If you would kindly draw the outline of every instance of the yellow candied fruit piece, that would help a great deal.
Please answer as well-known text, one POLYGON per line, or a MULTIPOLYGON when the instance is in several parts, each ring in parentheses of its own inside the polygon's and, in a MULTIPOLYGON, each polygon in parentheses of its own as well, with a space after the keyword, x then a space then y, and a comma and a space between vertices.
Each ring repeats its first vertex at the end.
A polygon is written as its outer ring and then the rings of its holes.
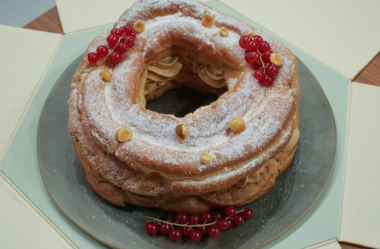
POLYGON ((209 14, 206 13, 202 18, 202 26, 210 28, 208 27, 211 27, 215 22, 215 21, 214 17, 209 14))
POLYGON ((185 124, 181 124, 177 126, 175 130, 175 134, 176 138, 180 141, 185 141, 189 136, 190 132, 190 128, 185 124))
POLYGON ((252 37, 256 35, 255 31, 253 29, 249 29, 246 33, 245 35, 250 36, 252 37))
POLYGON ((106 82, 110 82, 112 77, 112 76, 108 68, 106 67, 105 67, 102 72, 101 75, 101 76, 106 82))
POLYGON ((212 162, 213 158, 213 156, 208 153, 204 152, 201 154, 201 163, 204 164, 208 164, 212 162))
POLYGON ((140 20, 138 20, 134 23, 133 27, 136 32, 141 33, 145 30, 145 25, 144 21, 140 20))
POLYGON ((243 119, 238 117, 234 117, 230 122, 229 127, 230 125, 231 130, 232 130, 236 133, 240 133, 244 131, 246 128, 245 121, 243 119))
POLYGON ((229 33, 228 29, 224 28, 226 27, 221 27, 219 31, 220 35, 226 37, 230 36, 229 35, 229 33))
POLYGON ((282 61, 280 57, 275 53, 273 53, 270 55, 270 59, 271 63, 272 63, 277 66, 280 67, 282 66, 282 61))
POLYGON ((124 126, 126 127, 122 127, 118 129, 116 133, 117 139, 120 142, 124 142, 128 141, 132 139, 133 134, 132 130, 128 127, 124 126))

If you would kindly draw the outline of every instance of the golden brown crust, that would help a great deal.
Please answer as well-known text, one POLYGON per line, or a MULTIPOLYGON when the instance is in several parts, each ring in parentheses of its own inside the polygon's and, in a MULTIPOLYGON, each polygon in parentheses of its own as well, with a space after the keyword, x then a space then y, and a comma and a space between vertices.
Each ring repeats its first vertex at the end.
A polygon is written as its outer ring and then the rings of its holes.
MULTIPOLYGON (((239 206, 253 201, 259 198, 268 192, 275 182, 276 177, 284 171, 291 163, 297 148, 297 143, 293 148, 288 151, 279 153, 264 165, 265 170, 260 170, 258 181, 251 183, 247 183, 243 186, 239 187, 233 186, 227 189, 222 190, 202 195, 186 195, 182 196, 172 193, 168 193, 164 195, 160 195, 155 197, 150 197, 133 193, 123 189, 111 183, 101 176, 91 165, 88 161, 79 142, 74 142, 76 152, 79 160, 86 173, 86 177, 92 189, 99 194, 102 198, 115 205, 122 206, 128 203, 140 206, 145 206, 164 209, 170 211, 183 211, 191 213, 201 212, 209 210, 215 207, 232 205, 239 206)), ((298 110, 294 116, 295 125, 294 129, 298 129, 298 110)))
POLYGON ((83 149, 75 142, 75 148, 80 162, 86 173, 86 177, 92 189, 101 197, 114 205, 123 206, 128 203, 140 206, 145 206, 164 209, 170 211, 183 211, 191 213, 197 213, 209 210, 215 207, 232 205, 239 206, 253 201, 264 195, 275 184, 275 178, 289 166, 296 150, 297 146, 287 153, 282 152, 275 157, 280 159, 272 159, 260 175, 260 180, 254 183, 249 183, 242 187, 234 187, 205 195, 195 196, 176 196, 172 194, 157 197, 149 198, 126 191, 106 180, 98 173, 93 169, 83 153, 83 149))

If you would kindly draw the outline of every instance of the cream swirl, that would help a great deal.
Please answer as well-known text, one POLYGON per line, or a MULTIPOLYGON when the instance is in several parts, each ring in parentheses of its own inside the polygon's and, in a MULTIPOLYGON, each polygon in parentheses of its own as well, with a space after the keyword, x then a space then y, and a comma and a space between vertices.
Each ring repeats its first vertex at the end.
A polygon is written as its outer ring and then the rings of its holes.
POLYGON ((154 98, 154 92, 168 85, 172 79, 180 73, 183 68, 187 68, 190 73, 198 74, 199 78, 207 85, 214 88, 222 88, 226 86, 225 74, 231 70, 225 66, 219 66, 219 67, 201 64, 193 59, 175 55, 173 56, 169 56, 149 66, 142 75, 140 81, 141 88, 140 95, 140 103, 145 106, 146 102, 154 98))
POLYGON ((163 87, 174 77, 179 73, 181 69, 183 64, 178 61, 178 56, 169 56, 154 64, 148 67, 146 71, 142 75, 140 82, 141 87, 140 94, 140 100, 142 105, 146 105, 146 96, 153 93, 158 89, 163 87))

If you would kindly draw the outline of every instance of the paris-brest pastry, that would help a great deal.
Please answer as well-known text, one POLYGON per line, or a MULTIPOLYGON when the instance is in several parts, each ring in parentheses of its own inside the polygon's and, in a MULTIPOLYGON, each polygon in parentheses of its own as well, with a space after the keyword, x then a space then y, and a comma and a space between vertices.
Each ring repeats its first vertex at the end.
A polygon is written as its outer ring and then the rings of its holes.
POLYGON ((299 133, 297 104, 300 92, 295 56, 282 43, 256 30, 246 23, 216 11, 204 4, 190 0, 146 0, 137 2, 122 14, 112 30, 94 39, 89 45, 73 79, 69 101, 69 127, 80 163, 85 170, 88 183, 99 196, 113 204, 123 206, 127 203, 173 211, 201 212, 220 206, 239 206, 253 201, 266 193, 274 184, 276 177, 290 165, 296 151, 299 133), (182 117, 154 112, 145 108, 146 102, 158 98, 167 90, 187 87, 203 93, 211 93, 219 96, 217 100, 182 117))

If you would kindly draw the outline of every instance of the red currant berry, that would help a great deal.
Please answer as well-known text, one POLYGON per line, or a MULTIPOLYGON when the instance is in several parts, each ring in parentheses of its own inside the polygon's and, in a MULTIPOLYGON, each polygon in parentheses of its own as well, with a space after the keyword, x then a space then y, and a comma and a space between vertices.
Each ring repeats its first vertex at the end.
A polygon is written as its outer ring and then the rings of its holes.
POLYGON ((249 36, 242 36, 239 40, 239 44, 241 48, 245 49, 250 41, 252 41, 252 38, 249 36))
POLYGON ((115 47, 118 41, 118 37, 116 35, 112 35, 112 34, 108 36, 107 41, 110 48, 111 46, 111 48, 115 47))
POLYGON ((220 234, 221 231, 220 230, 218 226, 214 225, 213 225, 209 228, 208 232, 209 236, 213 238, 218 238, 220 234))
POLYGON ((226 230, 228 229, 230 225, 227 219, 222 218, 217 221, 217 226, 222 230, 226 230))
POLYGON ((266 86, 270 86, 273 82, 273 77, 268 75, 265 75, 263 79, 260 81, 261 85, 266 86))
POLYGON ((270 56, 272 52, 273 51, 267 50, 269 51, 265 51, 262 55, 262 59, 265 63, 269 63, 270 61, 270 56))
POLYGON ((187 223, 188 219, 188 214, 184 212, 177 212, 175 216, 176 221, 180 224, 184 224, 187 223))
POLYGON ((123 35, 124 29, 122 28, 117 28, 115 32, 114 32, 116 36, 121 37, 123 35))
POLYGON ((247 220, 251 219, 254 213, 253 212, 250 208, 245 208, 243 212, 244 219, 247 220))
POLYGON ((260 55, 256 52, 250 52, 245 54, 245 59, 248 63, 253 64, 259 61, 260 59, 260 55))
POLYGON ((233 224, 232 219, 227 219, 228 227, 227 229, 229 229, 233 227, 233 224))
POLYGON ((181 232, 183 237, 188 237, 190 236, 190 232, 193 230, 189 227, 181 227, 181 232))
POLYGON ((175 223, 176 221, 175 215, 177 215, 173 212, 170 213, 165 216, 165 220, 166 220, 172 223, 175 223))
POLYGON ((216 211, 212 212, 213 217, 213 221, 216 221, 222 218, 222 213, 219 211, 216 211))
POLYGON ((202 233, 198 230, 192 230, 190 233, 190 238, 191 240, 197 242, 195 241, 199 241, 202 237, 202 233))
POLYGON ((120 36, 126 35, 125 32, 125 27, 120 27, 119 30, 120 36))
POLYGON ((122 30, 122 34, 125 36, 127 36, 127 29, 126 31, 125 27, 121 27, 120 29, 122 30))
POLYGON ((121 54, 127 53, 126 52, 128 48, 128 45, 124 42, 120 42, 116 47, 116 51, 121 54))
POLYGON ((232 206, 228 206, 224 208, 224 212, 226 217, 231 217, 235 216, 236 213, 236 209, 232 206))
POLYGON ((116 35, 116 31, 119 30, 117 28, 113 28, 110 32, 110 34, 115 35, 116 35))
POLYGON ((163 223, 159 225, 159 230, 160 234, 165 235, 167 235, 170 231, 171 230, 171 226, 170 225, 166 223, 163 223))
POLYGON ((97 48, 97 54, 99 57, 100 58, 105 58, 103 57, 107 56, 108 52, 108 48, 105 46, 101 46, 97 48))
POLYGON ((99 60, 99 56, 95 53, 89 53, 88 55, 88 59, 89 63, 94 64, 96 64, 98 61, 99 60))
POLYGON ((121 61, 122 60, 122 56, 121 54, 117 52, 113 52, 110 57, 110 58, 113 63, 117 63, 121 61))
POLYGON ((263 65, 262 65, 261 61, 258 61, 255 63, 249 65, 255 70, 259 70, 258 69, 262 68, 263 65))
POLYGON ((131 34, 133 30, 132 26, 130 25, 126 25, 125 27, 124 25, 124 30, 126 35, 128 36, 131 35, 131 34))
POLYGON ((235 214, 233 221, 232 221, 234 226, 237 226, 235 227, 242 225, 244 223, 244 219, 243 215, 239 214, 237 214, 236 216, 235 214))
POLYGON ((271 64, 266 67, 266 72, 269 76, 273 76, 277 74, 278 70, 278 69, 275 65, 271 64))
POLYGON ((133 38, 129 36, 128 36, 126 37, 125 37, 123 42, 125 42, 128 46, 128 48, 132 47, 134 43, 134 38, 133 38))
POLYGON ((203 234, 207 234, 208 230, 208 228, 204 226, 202 227, 198 227, 197 230, 198 230, 203 234))
POLYGON ((175 242, 181 239, 182 235, 181 231, 180 230, 180 229, 175 228, 177 229, 172 229, 169 233, 169 237, 171 240, 171 241, 175 242))
POLYGON ((195 225, 199 224, 200 220, 199 215, 197 214, 190 214, 188 218, 188 221, 190 225, 195 225))
POLYGON ((257 80, 261 80, 264 76, 264 72, 260 69, 256 70, 255 70, 254 74, 254 78, 257 80))
POLYGON ((268 42, 264 41, 259 45, 259 48, 258 48, 261 53, 264 53, 265 51, 269 51, 271 48, 268 42))
POLYGON ((153 222, 148 222, 146 225, 146 230, 149 235, 153 235, 157 234, 159 228, 157 224, 153 222))
POLYGON ((253 40, 249 42, 246 47, 246 52, 252 52, 257 50, 258 49, 258 45, 257 45, 256 41, 253 40))
POLYGON ((201 212, 200 219, 200 223, 203 224, 212 222, 213 218, 212 214, 209 212, 203 212, 202 214, 201 212))
POLYGON ((129 35, 131 37, 134 39, 136 38, 136 32, 133 30, 132 30, 129 35))
POLYGON ((259 47, 260 45, 263 41, 262 37, 258 35, 255 35, 253 38, 254 42, 255 40, 257 44, 259 47))

